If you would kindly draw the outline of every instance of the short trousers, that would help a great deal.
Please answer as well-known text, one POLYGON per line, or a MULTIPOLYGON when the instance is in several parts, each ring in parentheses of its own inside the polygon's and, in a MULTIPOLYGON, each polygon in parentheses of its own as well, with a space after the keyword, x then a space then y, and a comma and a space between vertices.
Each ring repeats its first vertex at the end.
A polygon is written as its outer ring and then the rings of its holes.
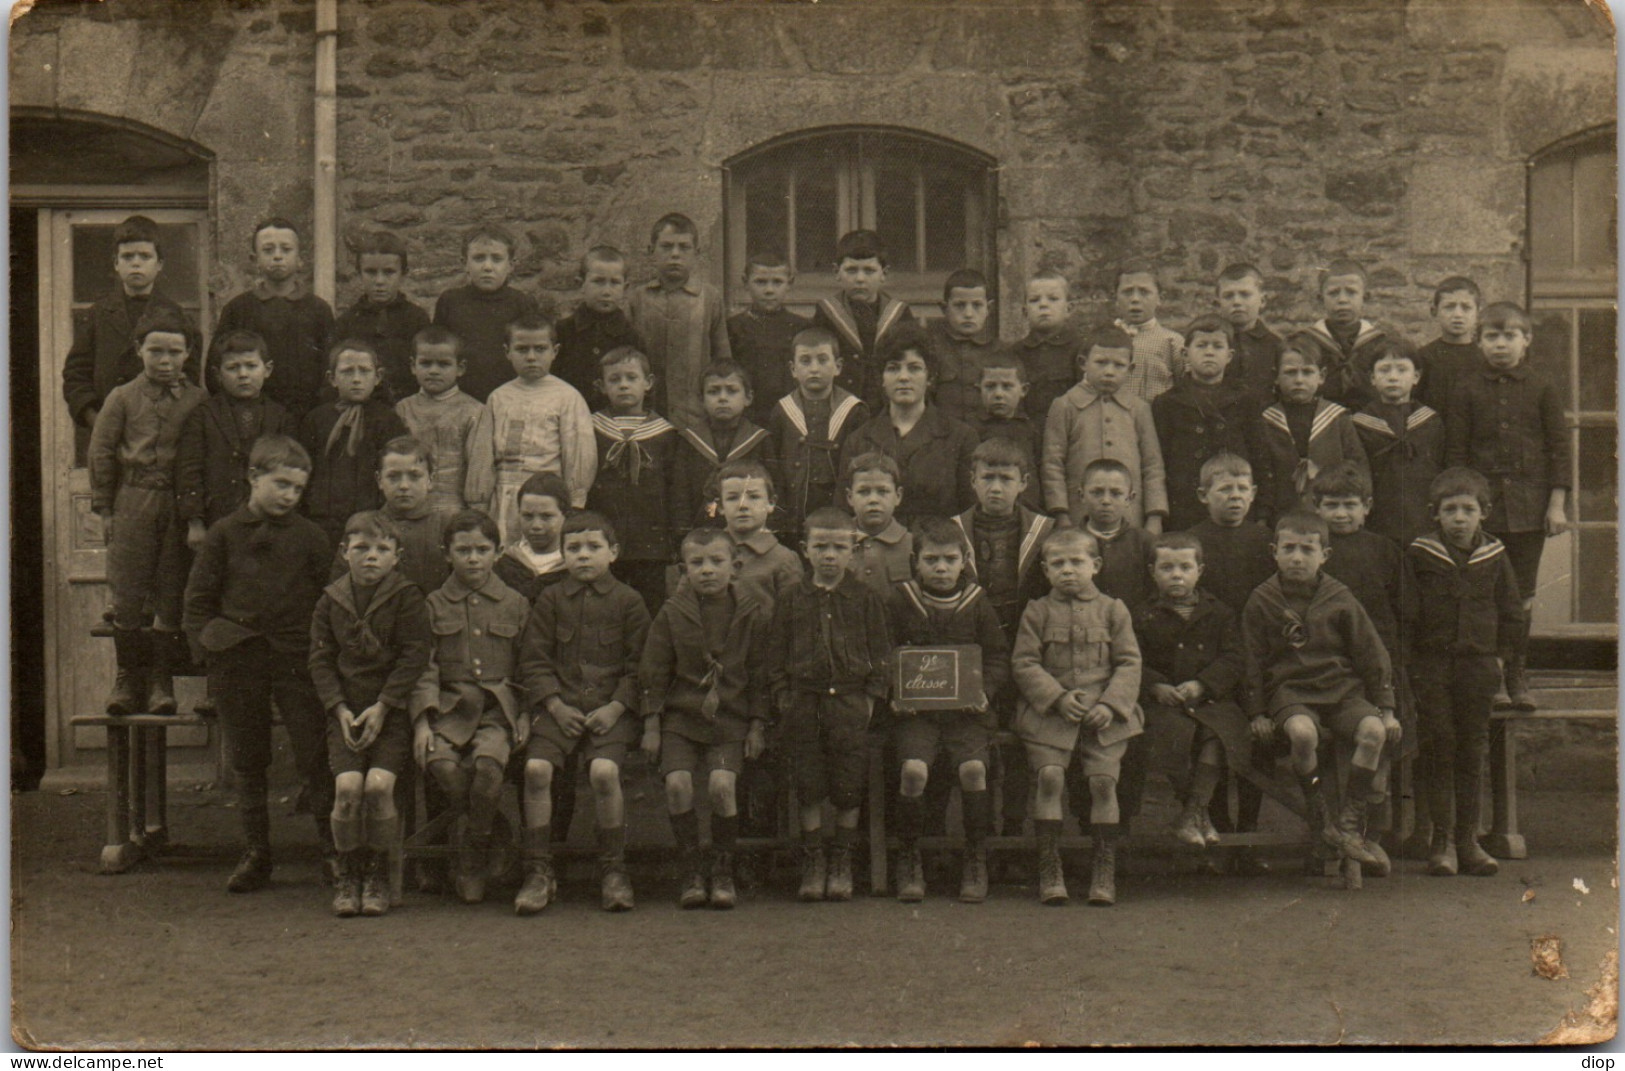
POLYGON ((371 769, 381 769, 398 776, 411 760, 413 728, 411 719, 403 709, 390 709, 386 713, 383 725, 376 739, 366 748, 359 752, 352 750, 346 742, 337 719, 330 716, 327 723, 327 745, 329 765, 335 778, 344 773, 365 773, 371 769))
POLYGON ((154 622, 171 629, 180 627, 183 597, 192 556, 185 543, 186 523, 178 519, 174 491, 127 485, 119 487, 114 500, 114 539, 107 548, 106 573, 113 604, 115 625, 127 629, 146 627, 154 622))
POLYGON ((913 760, 932 764, 940 752, 946 752, 954 769, 968 762, 987 763, 990 735, 977 714, 963 711, 931 711, 897 716, 894 722, 893 739, 899 763, 913 760))
POLYGON ((807 807, 828 799, 838 811, 858 808, 864 799, 867 775, 870 697, 862 692, 832 695, 808 692, 792 692, 782 722, 782 738, 786 759, 790 763, 800 806, 807 807))
POLYGON ((1322 737, 1329 730, 1335 739, 1348 742, 1353 740, 1362 721, 1367 718, 1380 718, 1380 711, 1359 693, 1352 693, 1338 702, 1308 705, 1297 704, 1284 707, 1274 712, 1272 719, 1278 730, 1282 729, 1289 718, 1301 714, 1311 718, 1322 737))
POLYGON ((632 711, 625 711, 609 731, 601 735, 585 733, 573 740, 565 736, 556 719, 544 709, 534 715, 531 733, 526 750, 527 760, 547 761, 555 770, 564 769, 568 755, 579 753, 586 765, 597 759, 608 759, 618 767, 624 766, 628 751, 639 741, 642 729, 642 719, 632 711))
POLYGON ((427 763, 451 760, 471 767, 478 758, 487 757, 505 769, 513 749, 513 741, 507 720, 500 707, 494 705, 483 712, 471 738, 466 744, 458 746, 437 731, 431 734, 427 763))
POLYGON ((1508 558, 1517 578, 1520 598, 1526 600, 1533 598, 1536 592, 1540 564, 1546 539, 1544 530, 1512 533, 1500 532, 1492 534, 1505 545, 1508 558))
POLYGON ((744 768, 744 745, 742 740, 726 740, 707 743, 700 743, 674 732, 666 731, 661 734, 660 764, 662 777, 681 771, 693 773, 701 771, 722 770, 739 774, 744 768))
POLYGON ((1074 753, 1078 757, 1084 777, 1105 776, 1117 781, 1121 776, 1122 761, 1130 742, 1126 738, 1109 745, 1100 744, 1093 733, 1080 732, 1074 748, 1068 749, 1030 740, 1023 740, 1030 767, 1035 771, 1047 766, 1056 766, 1066 769, 1070 764, 1074 753))

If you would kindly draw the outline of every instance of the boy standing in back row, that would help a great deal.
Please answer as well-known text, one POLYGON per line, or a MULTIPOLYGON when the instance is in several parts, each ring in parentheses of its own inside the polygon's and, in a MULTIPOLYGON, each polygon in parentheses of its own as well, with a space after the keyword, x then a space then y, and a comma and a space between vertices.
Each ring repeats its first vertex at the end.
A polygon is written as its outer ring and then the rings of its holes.
POLYGON ((628 303, 631 322, 652 365, 655 384, 653 406, 680 427, 704 423, 704 414, 695 389, 701 370, 714 363, 732 360, 723 297, 713 286, 691 279, 699 258, 698 226, 686 215, 671 212, 657 220, 651 229, 649 252, 655 264, 657 277, 631 291, 628 303))

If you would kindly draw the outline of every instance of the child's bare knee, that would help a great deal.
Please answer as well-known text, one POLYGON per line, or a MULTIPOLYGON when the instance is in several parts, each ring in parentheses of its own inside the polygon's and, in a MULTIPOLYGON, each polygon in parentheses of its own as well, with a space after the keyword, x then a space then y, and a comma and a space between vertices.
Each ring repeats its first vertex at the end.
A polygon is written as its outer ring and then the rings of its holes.
POLYGON ((537 792, 544 792, 550 789, 554 775, 553 765, 545 760, 531 759, 526 762, 524 772, 526 789, 537 792))
POLYGON ((1115 799, 1116 779, 1106 775, 1089 775, 1088 784, 1092 799, 1099 801, 1115 799))
POLYGON ((912 796, 923 792, 929 776, 929 769, 926 763, 919 760, 911 759, 902 762, 900 784, 902 794, 912 796))
POLYGON ((971 760, 960 764, 958 771, 961 788, 967 791, 984 791, 986 788, 987 772, 985 763, 979 760, 971 760))
POLYGON ((608 759, 599 758, 592 760, 589 769, 589 779, 594 792, 601 797, 613 796, 620 789, 620 774, 618 764, 608 759))
POLYGON ((1380 748, 1385 739, 1385 731, 1380 720, 1374 717, 1366 717, 1361 720, 1356 729, 1355 736, 1355 743, 1357 747, 1367 749, 1380 748))
POLYGON ((1037 787, 1039 792, 1046 796, 1059 796, 1064 787, 1064 768, 1058 765, 1047 765, 1040 768, 1037 773, 1037 787))
POLYGON ((672 772, 666 776, 664 784, 667 803, 670 810, 677 812, 688 809, 693 797, 692 775, 690 771, 680 770, 672 772))
POLYGON ((733 771, 719 769, 711 772, 707 785, 709 802, 714 811, 722 812, 731 809, 735 801, 737 776, 733 771))
POLYGON ((393 809, 394 799, 393 795, 396 783, 396 776, 387 770, 373 769, 368 772, 365 782, 364 793, 369 809, 379 813, 393 809))
POLYGON ((1286 719, 1282 728, 1289 742, 1294 749, 1318 747, 1319 738, 1314 722, 1309 716, 1299 714, 1286 719))
POLYGON ((364 776, 358 772, 345 772, 335 778, 334 809, 343 813, 354 812, 361 804, 364 787, 364 776))

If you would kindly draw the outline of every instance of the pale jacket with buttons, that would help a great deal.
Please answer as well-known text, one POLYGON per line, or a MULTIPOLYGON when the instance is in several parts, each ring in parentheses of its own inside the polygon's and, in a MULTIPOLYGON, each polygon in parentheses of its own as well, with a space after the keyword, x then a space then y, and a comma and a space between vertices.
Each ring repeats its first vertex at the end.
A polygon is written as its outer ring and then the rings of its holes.
POLYGON ((1076 599, 1054 591, 1029 603, 1023 614, 1012 652, 1012 676, 1022 696, 1015 718, 1020 737, 1046 742, 1047 727, 1063 728, 1069 736, 1075 726, 1052 708, 1067 691, 1082 691, 1088 707, 1103 703, 1113 710, 1113 723, 1101 731, 1107 744, 1141 733, 1145 725, 1137 702, 1142 678, 1142 660, 1128 608, 1122 601, 1100 593, 1076 599))
POLYGON ((1119 392, 1111 396, 1098 395, 1084 383, 1078 383, 1052 404, 1044 427, 1041 472, 1046 509, 1053 515, 1067 509, 1075 525, 1082 526, 1088 515, 1082 493, 1083 473, 1089 463, 1105 457, 1124 463, 1132 475, 1135 496, 1127 505, 1125 520, 1134 527, 1144 527, 1144 518, 1151 514, 1167 515, 1168 503, 1163 458, 1149 405, 1142 399, 1119 392))
POLYGON ((431 661, 414 690, 409 709, 414 717, 432 710, 431 727, 458 747, 470 741, 490 697, 496 701, 517 737, 522 736, 520 706, 513 678, 523 631, 531 609, 530 604, 493 572, 481 589, 470 590, 454 575, 426 598, 433 641, 431 661))

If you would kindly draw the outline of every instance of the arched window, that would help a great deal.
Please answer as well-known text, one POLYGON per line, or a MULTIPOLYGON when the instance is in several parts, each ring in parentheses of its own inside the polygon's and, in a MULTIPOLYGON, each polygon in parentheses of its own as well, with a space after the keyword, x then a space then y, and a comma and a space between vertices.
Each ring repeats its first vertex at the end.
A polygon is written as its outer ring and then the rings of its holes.
POLYGON ((757 146, 725 164, 726 277, 731 298, 745 300, 739 276, 750 251, 774 248, 788 255, 798 275, 793 302, 803 307, 835 289, 834 252, 839 235, 859 227, 878 231, 889 252, 887 292, 919 307, 938 303, 944 278, 954 269, 972 266, 995 279, 995 160, 980 152, 927 134, 890 128, 840 128, 800 131, 757 146))
POLYGON ((1617 247, 1616 134, 1612 127, 1565 140, 1536 155, 1530 163, 1528 191, 1530 305, 1536 328, 1530 361, 1561 385, 1570 432, 1574 481, 1569 514, 1577 531, 1548 548, 1535 615, 1538 632, 1597 632, 1617 621, 1617 466, 1616 253, 1617 247))

